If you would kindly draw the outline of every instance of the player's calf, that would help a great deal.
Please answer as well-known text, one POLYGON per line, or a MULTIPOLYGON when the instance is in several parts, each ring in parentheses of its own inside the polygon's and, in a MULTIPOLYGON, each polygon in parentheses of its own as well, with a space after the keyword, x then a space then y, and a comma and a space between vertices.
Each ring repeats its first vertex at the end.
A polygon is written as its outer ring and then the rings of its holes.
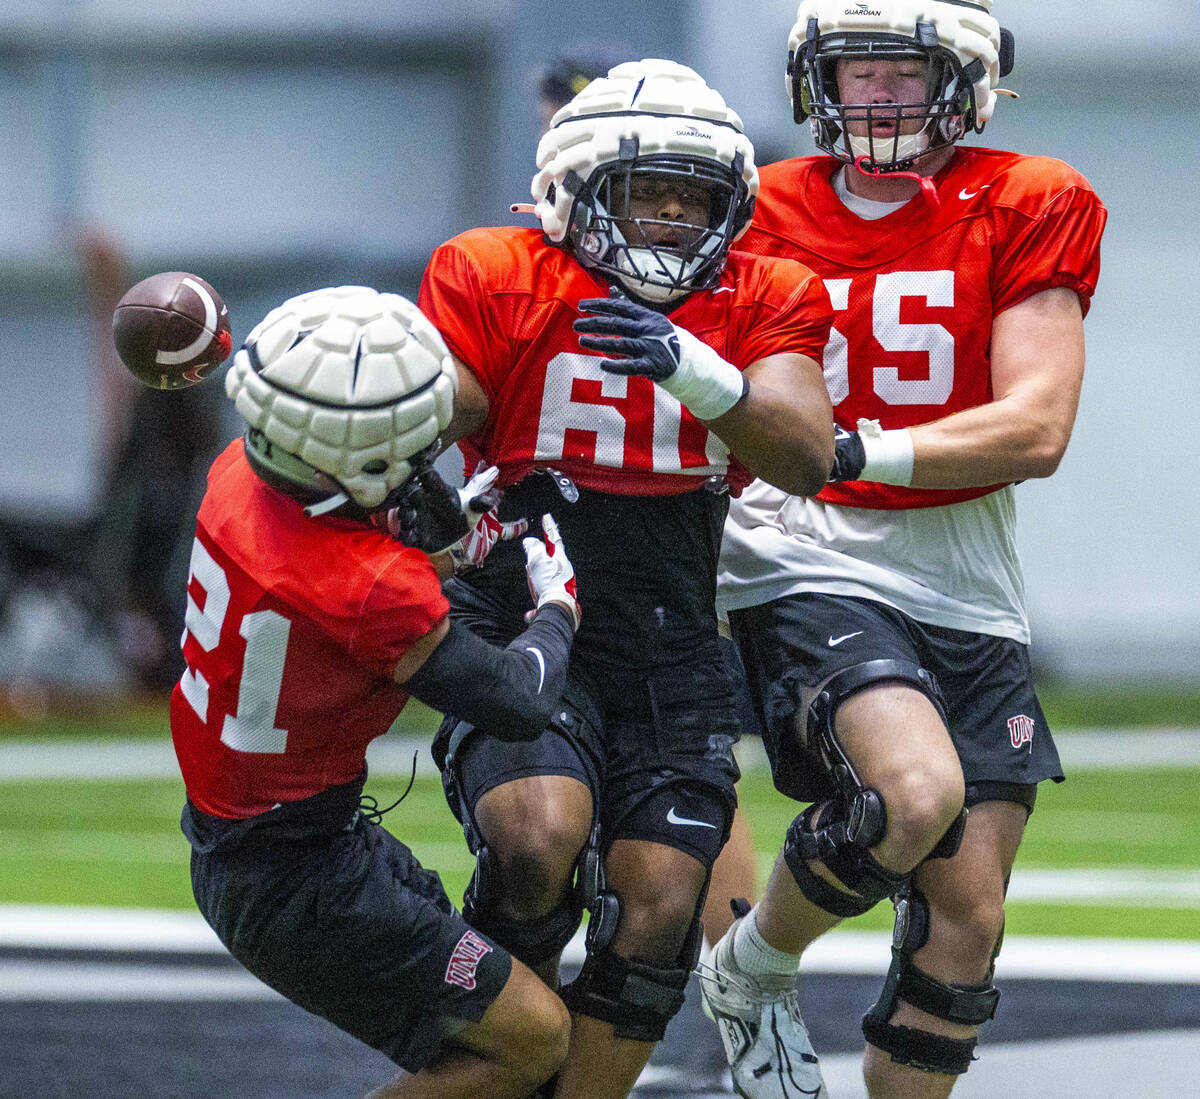
POLYGON ((985 979, 977 983, 959 984, 942 981, 922 970, 914 961, 914 954, 928 942, 930 933, 930 908, 923 894, 911 884, 896 899, 896 924, 893 936, 892 960, 881 997, 861 1021, 864 1037, 873 1046, 889 1055, 893 1062, 934 1073, 956 1075, 966 1072, 974 1055, 977 1039, 972 1030, 993 1017, 1000 996, 991 979, 1002 936, 1002 921, 991 948, 985 979), (892 1022, 902 1002, 945 1022, 961 1037, 892 1022))

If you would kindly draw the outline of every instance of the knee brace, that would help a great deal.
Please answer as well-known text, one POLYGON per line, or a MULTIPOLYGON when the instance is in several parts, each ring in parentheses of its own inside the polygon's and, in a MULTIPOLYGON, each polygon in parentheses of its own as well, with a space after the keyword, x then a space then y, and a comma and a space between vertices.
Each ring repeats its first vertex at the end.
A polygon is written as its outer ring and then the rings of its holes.
POLYGON ((699 958, 701 939, 699 920, 694 920, 676 965, 661 967, 623 957, 606 947, 589 954, 578 977, 562 990, 563 1001, 572 1013, 598 1019, 613 1026, 615 1037, 644 1042, 657 1042, 663 1038, 667 1025, 683 1006, 688 979, 699 958))
POLYGON ((977 1038, 956 1039, 910 1027, 893 1025, 890 1021, 899 999, 941 1020, 976 1026, 994 1017, 999 997, 991 979, 1000 942, 994 950, 987 980, 977 985, 952 985, 939 981, 920 970, 913 961, 913 954, 926 943, 929 932, 929 907, 922 894, 910 884, 896 899, 896 922, 893 935, 892 960, 880 998, 862 1020, 862 1031, 867 1041, 890 1055, 893 1061, 936 1073, 956 1075, 966 1072, 973 1058, 977 1038))
POLYGON ((582 916, 577 892, 573 890, 547 914, 527 920, 515 919, 498 914, 488 902, 497 887, 494 860, 485 844, 478 850, 476 868, 464 894, 463 917, 475 928, 490 936, 527 965, 535 966, 561 953, 574 934, 582 916))
POLYGON ((561 996, 570 1011, 612 1024, 615 1037, 657 1042, 662 1039, 667 1025, 684 1004, 686 983, 699 958, 703 937, 701 916, 708 888, 702 889, 680 954, 674 966, 661 967, 623 957, 609 948, 622 916, 620 896, 606 890, 597 844, 588 843, 595 860, 581 859, 580 890, 590 914, 586 943, 587 957, 579 976, 562 990, 561 996))
POLYGON ((846 805, 840 802, 818 804, 809 807, 794 820, 786 835, 783 852, 784 859, 802 893, 812 903, 830 913, 844 918, 862 914, 884 898, 897 892, 909 878, 908 874, 894 872, 881 865, 867 850, 883 836, 883 804, 874 790, 862 791, 872 796, 869 812, 877 822, 864 829, 859 820, 842 815, 846 805), (808 865, 809 861, 819 861, 850 893, 839 889, 814 872, 808 865), (822 819, 827 809, 831 812, 822 819))

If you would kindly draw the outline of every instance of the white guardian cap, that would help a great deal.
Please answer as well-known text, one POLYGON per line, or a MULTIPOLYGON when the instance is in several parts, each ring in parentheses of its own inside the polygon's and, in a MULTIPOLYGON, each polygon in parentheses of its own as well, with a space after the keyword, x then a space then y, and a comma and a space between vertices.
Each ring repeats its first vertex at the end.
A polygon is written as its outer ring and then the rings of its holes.
POLYGON ((226 392, 248 425, 245 454, 262 478, 302 500, 311 515, 325 513, 351 501, 366 512, 385 507, 389 494, 404 484, 418 467, 434 458, 439 435, 450 422, 458 380, 454 361, 436 328, 407 298, 357 285, 319 289, 293 297, 272 311, 251 331, 226 376, 226 392))
POLYGON ((739 117, 693 69, 668 60, 646 59, 620 64, 586 86, 556 113, 537 150, 538 171, 532 182, 533 208, 549 241, 570 247, 579 262, 635 297, 656 305, 717 284, 730 246, 748 226, 759 186, 753 150, 739 117), (647 185, 683 188, 707 205, 707 224, 665 238, 662 218, 632 216, 630 202, 632 192, 647 185))
POLYGON ((922 153, 956 142, 970 130, 981 132, 994 111, 999 79, 1013 68, 1014 38, 991 14, 992 0, 801 0, 789 38, 787 86, 796 122, 809 121, 818 147, 850 164, 865 157, 871 171, 905 170, 922 153), (846 109, 839 96, 835 72, 840 59, 897 60, 917 56, 928 63, 928 77, 924 103, 871 105, 870 116, 882 118, 885 110, 896 122, 889 137, 851 136, 848 131, 846 109), (917 134, 900 134, 899 119, 923 118, 925 124, 917 134))

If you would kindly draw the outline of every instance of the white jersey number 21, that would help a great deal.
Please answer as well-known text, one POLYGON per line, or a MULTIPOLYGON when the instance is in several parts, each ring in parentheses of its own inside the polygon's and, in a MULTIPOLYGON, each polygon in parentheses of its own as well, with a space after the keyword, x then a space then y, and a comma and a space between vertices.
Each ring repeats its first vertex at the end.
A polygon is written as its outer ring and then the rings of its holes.
MULTIPOLYGON (((243 615, 238 632, 245 642, 236 713, 224 715, 220 740, 235 751, 280 754, 286 751, 288 731, 275 727, 275 723, 291 622, 271 609, 243 615)), ((205 653, 213 652, 219 645, 230 602, 230 588, 226 573, 197 538, 193 543, 190 562, 184 638, 189 632, 205 653), (190 593, 193 582, 205 590, 203 610, 190 593)), ((180 681, 181 691, 202 722, 209 724, 209 685, 203 673, 189 664, 180 681)))

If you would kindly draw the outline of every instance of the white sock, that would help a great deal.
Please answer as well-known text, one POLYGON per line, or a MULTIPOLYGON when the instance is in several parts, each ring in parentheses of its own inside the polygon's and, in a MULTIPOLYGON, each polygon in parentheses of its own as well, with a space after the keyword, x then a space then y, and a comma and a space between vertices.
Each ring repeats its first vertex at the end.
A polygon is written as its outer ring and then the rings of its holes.
POLYGON ((757 904, 746 917, 740 920, 734 930, 732 949, 734 963, 743 973, 756 977, 780 977, 794 982, 800 963, 801 954, 784 952, 768 944, 758 930, 755 920, 757 904))

